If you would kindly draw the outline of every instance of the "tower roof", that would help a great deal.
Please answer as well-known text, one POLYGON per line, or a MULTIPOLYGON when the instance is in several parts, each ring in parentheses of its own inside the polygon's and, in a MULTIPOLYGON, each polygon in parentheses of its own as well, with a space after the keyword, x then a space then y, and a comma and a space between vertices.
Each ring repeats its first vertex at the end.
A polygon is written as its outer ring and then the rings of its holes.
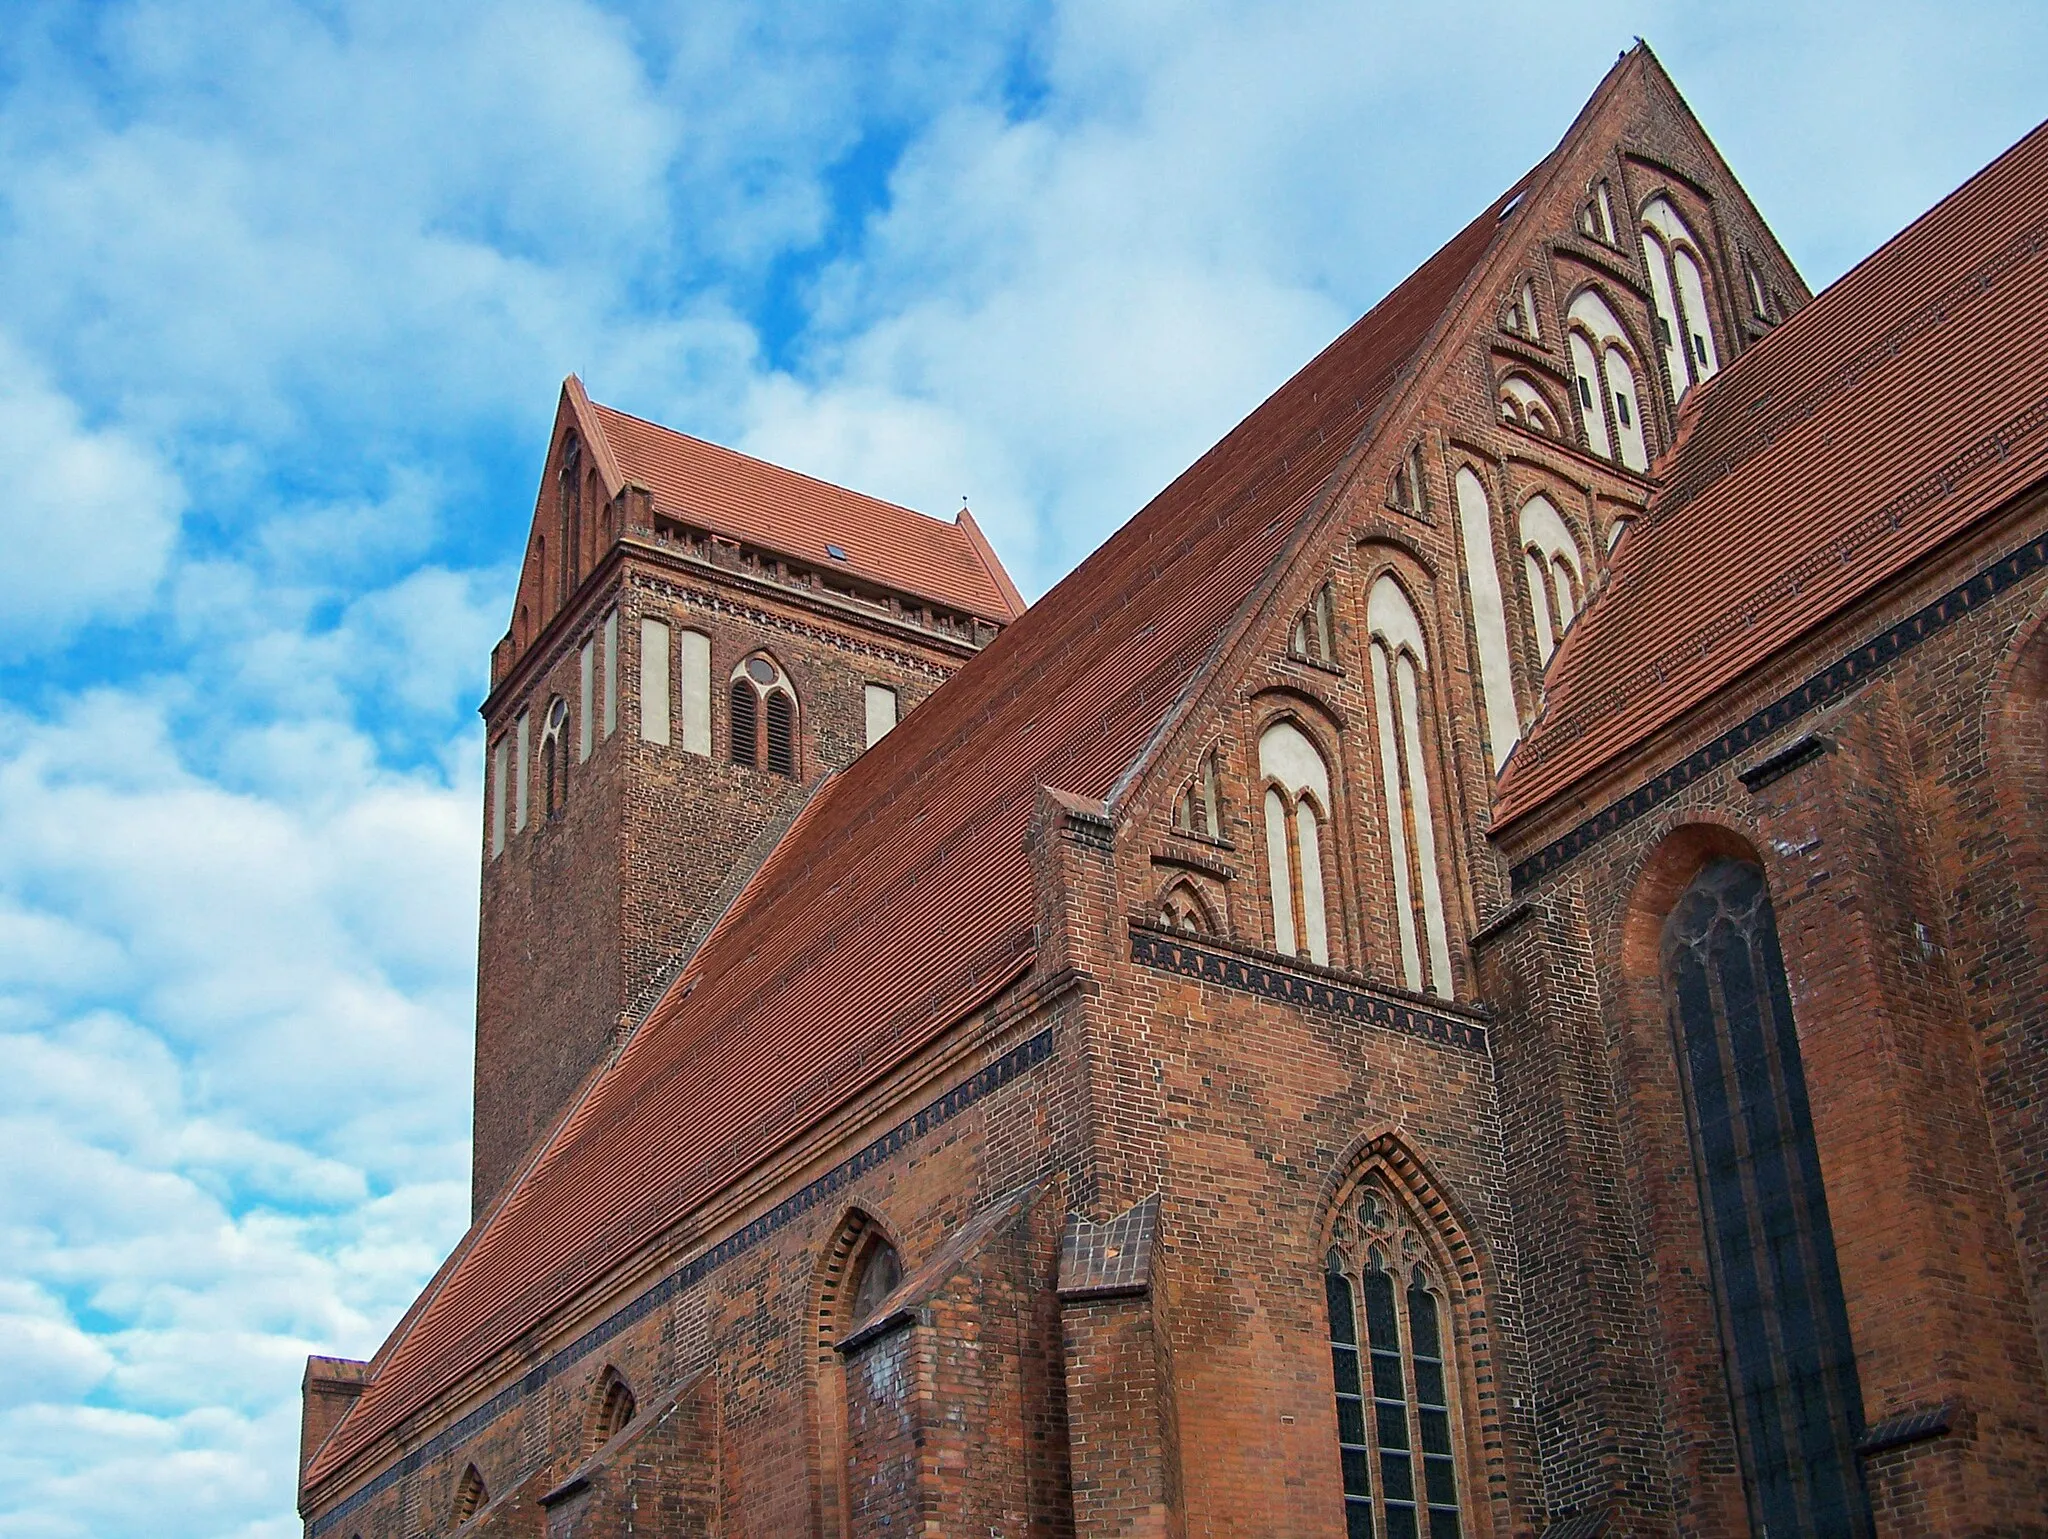
POLYGON ((1025 608, 1022 597, 965 508, 950 522, 820 480, 650 422, 588 399, 573 375, 563 385, 570 402, 588 409, 577 413, 607 479, 646 487, 657 511, 691 526, 802 560, 827 573, 837 570, 1004 625, 1025 608))
POLYGON ((330 1474, 427 1401, 583 1293, 734 1180, 913 1055, 1022 974, 1034 958, 1036 903, 1026 830, 1041 786, 1098 801, 1114 793, 1307 523, 1326 507, 1353 455, 1498 239, 1514 193, 1498 201, 1275 393, 847 771, 826 784, 614 1063, 593 1080, 581 1102, 382 1354, 372 1383, 308 1470, 309 1485, 330 1474))
POLYGON ((1496 793, 1495 827, 1533 812, 1829 620, 2048 473, 2048 209, 2048 124, 2044 124, 1819 295, 1687 399, 1678 442, 1659 467, 1660 489, 1618 547, 1606 586, 1572 628, 1549 667, 1543 713, 1507 762, 1496 793))

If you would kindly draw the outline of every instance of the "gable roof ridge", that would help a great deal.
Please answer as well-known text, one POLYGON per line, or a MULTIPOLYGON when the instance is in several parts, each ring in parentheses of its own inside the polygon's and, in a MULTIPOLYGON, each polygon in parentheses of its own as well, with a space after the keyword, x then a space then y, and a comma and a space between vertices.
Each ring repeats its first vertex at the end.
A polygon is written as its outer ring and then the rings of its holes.
MULTIPOLYGON (((606 483, 607 495, 615 498, 628 482, 604 428, 601 416, 579 377, 572 372, 564 378, 562 394, 584 441, 588 444, 606 483)), ((547 490, 543 486, 541 494, 544 499, 547 490)))
POLYGON ((1012 618, 1022 613, 1028 604, 993 549, 965 502, 953 520, 966 536, 973 553, 987 571, 991 580, 1010 605, 1012 618))

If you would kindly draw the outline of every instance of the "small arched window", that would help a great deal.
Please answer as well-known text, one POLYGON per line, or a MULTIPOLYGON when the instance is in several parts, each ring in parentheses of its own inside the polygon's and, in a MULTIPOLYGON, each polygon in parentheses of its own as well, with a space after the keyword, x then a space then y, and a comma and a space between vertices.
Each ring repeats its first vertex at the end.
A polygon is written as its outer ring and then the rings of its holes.
POLYGON ((1288 651, 1292 657, 1327 665, 1335 665, 1333 603, 1330 585, 1326 583, 1319 588, 1290 631, 1288 651))
POLYGON ((1532 620, 1539 659, 1546 664, 1581 608, 1584 586, 1577 545, 1560 514, 1548 499, 1538 494, 1525 505, 1520 516, 1520 532, 1530 589, 1532 620))
POLYGON ((1635 373, 1626 336, 1612 310, 1591 290, 1581 293, 1570 306, 1570 348, 1576 394, 1587 444, 1600 457, 1614 459, 1633 471, 1647 472, 1649 460, 1635 373))
POLYGON ((1433 796, 1424 728, 1429 657, 1420 621, 1404 590, 1390 574, 1381 576, 1368 595, 1368 624, 1389 853, 1405 985, 1451 998, 1452 984, 1445 912, 1434 832, 1433 796))
POLYGON ((869 1318, 896 1290, 902 1279, 901 1259, 894 1246, 877 1233, 863 1253, 857 1267, 849 1319, 854 1325, 869 1318))
POLYGON ((1376 1181, 1369 1181, 1358 1194, 1355 1224, 1349 1214, 1339 1226, 1340 1241, 1325 1256, 1325 1283, 1336 1394, 1340 1460, 1348 1533, 1403 1539, 1458 1539, 1464 1514, 1456 1448, 1456 1373, 1446 1290, 1423 1259, 1427 1251, 1391 1197, 1376 1181))
POLYGON ((551 820, 560 816, 566 809, 568 782, 567 731, 570 712, 565 701, 557 695, 550 703, 545 713, 540 741, 541 778, 543 783, 545 816, 551 820))
POLYGON ((1214 933, 1216 927, 1205 904, 1190 882, 1183 879, 1172 883, 1162 895, 1158 907, 1158 920, 1166 927, 1188 933, 1203 934, 1214 933))
POLYGON ((1549 404, 1539 390, 1521 375, 1510 375, 1502 381, 1498 397, 1499 414, 1503 422, 1522 427, 1547 437, 1556 437, 1556 423, 1549 404))
POLYGON ((1390 506, 1418 516, 1428 512, 1429 500, 1421 444, 1413 445, 1396 468, 1389 485, 1388 501, 1390 506))
POLYGON ((1217 839, 1223 838, 1220 803, 1219 772, 1216 751, 1212 748, 1204 756, 1196 773, 1182 788, 1175 800, 1172 817, 1174 827, 1182 831, 1217 839))
POLYGON ((589 1451, 595 1451, 623 1431, 632 1421, 637 1412, 636 1400, 625 1379, 616 1368, 608 1367, 599 1382, 591 1417, 588 1444, 589 1451))
POLYGON ((560 530, 556 590, 558 599, 565 599, 574 588, 581 532, 583 483, 581 438, 572 430, 564 436, 558 475, 558 518, 560 530))
POLYGON ((457 1485, 452 1512, 454 1521, 459 1525, 477 1514, 488 1502, 488 1492, 484 1481, 475 1465, 471 1464, 465 1470, 457 1485))
POLYGON ((1263 731, 1259 746, 1269 883, 1276 945, 1280 951, 1323 965, 1330 963, 1322 845, 1331 807, 1330 777, 1326 761, 1312 740, 1290 721, 1278 721, 1263 731))
POLYGON ((1673 399, 1682 396, 1691 383, 1711 377, 1718 369, 1718 353, 1715 347, 1698 244, 1687 225, 1669 200, 1661 196, 1650 199, 1642 211, 1641 242, 1656 314, 1658 338, 1673 399))
POLYGON ((1537 310, 1533 282, 1525 278, 1505 308, 1502 322, 1504 329, 1533 342, 1541 342, 1542 330, 1537 310))
POLYGON ((744 660, 731 674, 729 688, 731 755, 733 762, 792 777, 797 775, 797 701, 795 691, 782 669, 765 654, 757 653, 744 660))

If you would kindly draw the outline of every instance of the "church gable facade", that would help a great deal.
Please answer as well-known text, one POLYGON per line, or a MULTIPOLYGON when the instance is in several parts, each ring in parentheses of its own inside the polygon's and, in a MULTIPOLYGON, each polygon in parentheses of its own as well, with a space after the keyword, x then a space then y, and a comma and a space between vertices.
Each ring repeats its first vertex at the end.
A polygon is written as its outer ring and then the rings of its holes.
POLYGON ((1780 393, 1835 369, 1796 274, 1646 48, 1619 62, 1558 149, 1029 611, 975 533, 748 464, 565 393, 512 631, 494 663, 479 1014, 477 1224, 374 1360, 309 1363, 301 1504, 310 1535, 897 1534, 1457 1536, 2043 1532, 2043 1259, 2030 1206, 2044 1155, 2026 1103, 2039 1081, 2032 849, 2043 557, 1929 630, 1924 605, 2048 528, 2023 476, 1973 530, 1584 768, 1566 747, 1636 643, 1610 640, 1639 552, 1710 575, 1668 503, 1735 386, 1782 357, 1780 393), (1689 764, 1815 659, 1905 623, 1930 636, 1897 671, 1761 728, 1642 815, 1600 813, 1689 764), (537 935, 588 940, 585 962, 540 976, 529 961, 537 935))

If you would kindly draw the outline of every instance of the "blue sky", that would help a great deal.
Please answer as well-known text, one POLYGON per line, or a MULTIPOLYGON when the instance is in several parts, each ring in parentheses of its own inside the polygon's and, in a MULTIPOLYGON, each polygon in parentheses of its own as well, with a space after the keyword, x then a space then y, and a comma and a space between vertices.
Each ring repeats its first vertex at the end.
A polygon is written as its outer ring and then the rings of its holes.
POLYGON ((474 710, 504 618, 560 377, 578 370, 598 399, 942 515, 967 497, 1028 593, 1037 593, 1546 150, 1630 38, 1648 36, 1813 285, 1821 286, 2036 123, 2048 46, 2041 6, 1826 6, 1032 3, 605 7, 568 0, 44 4, 15 0, 0 36, 0 994, 0 1536, 291 1534, 298 1377, 307 1351, 367 1356, 464 1226, 480 747, 474 710))

